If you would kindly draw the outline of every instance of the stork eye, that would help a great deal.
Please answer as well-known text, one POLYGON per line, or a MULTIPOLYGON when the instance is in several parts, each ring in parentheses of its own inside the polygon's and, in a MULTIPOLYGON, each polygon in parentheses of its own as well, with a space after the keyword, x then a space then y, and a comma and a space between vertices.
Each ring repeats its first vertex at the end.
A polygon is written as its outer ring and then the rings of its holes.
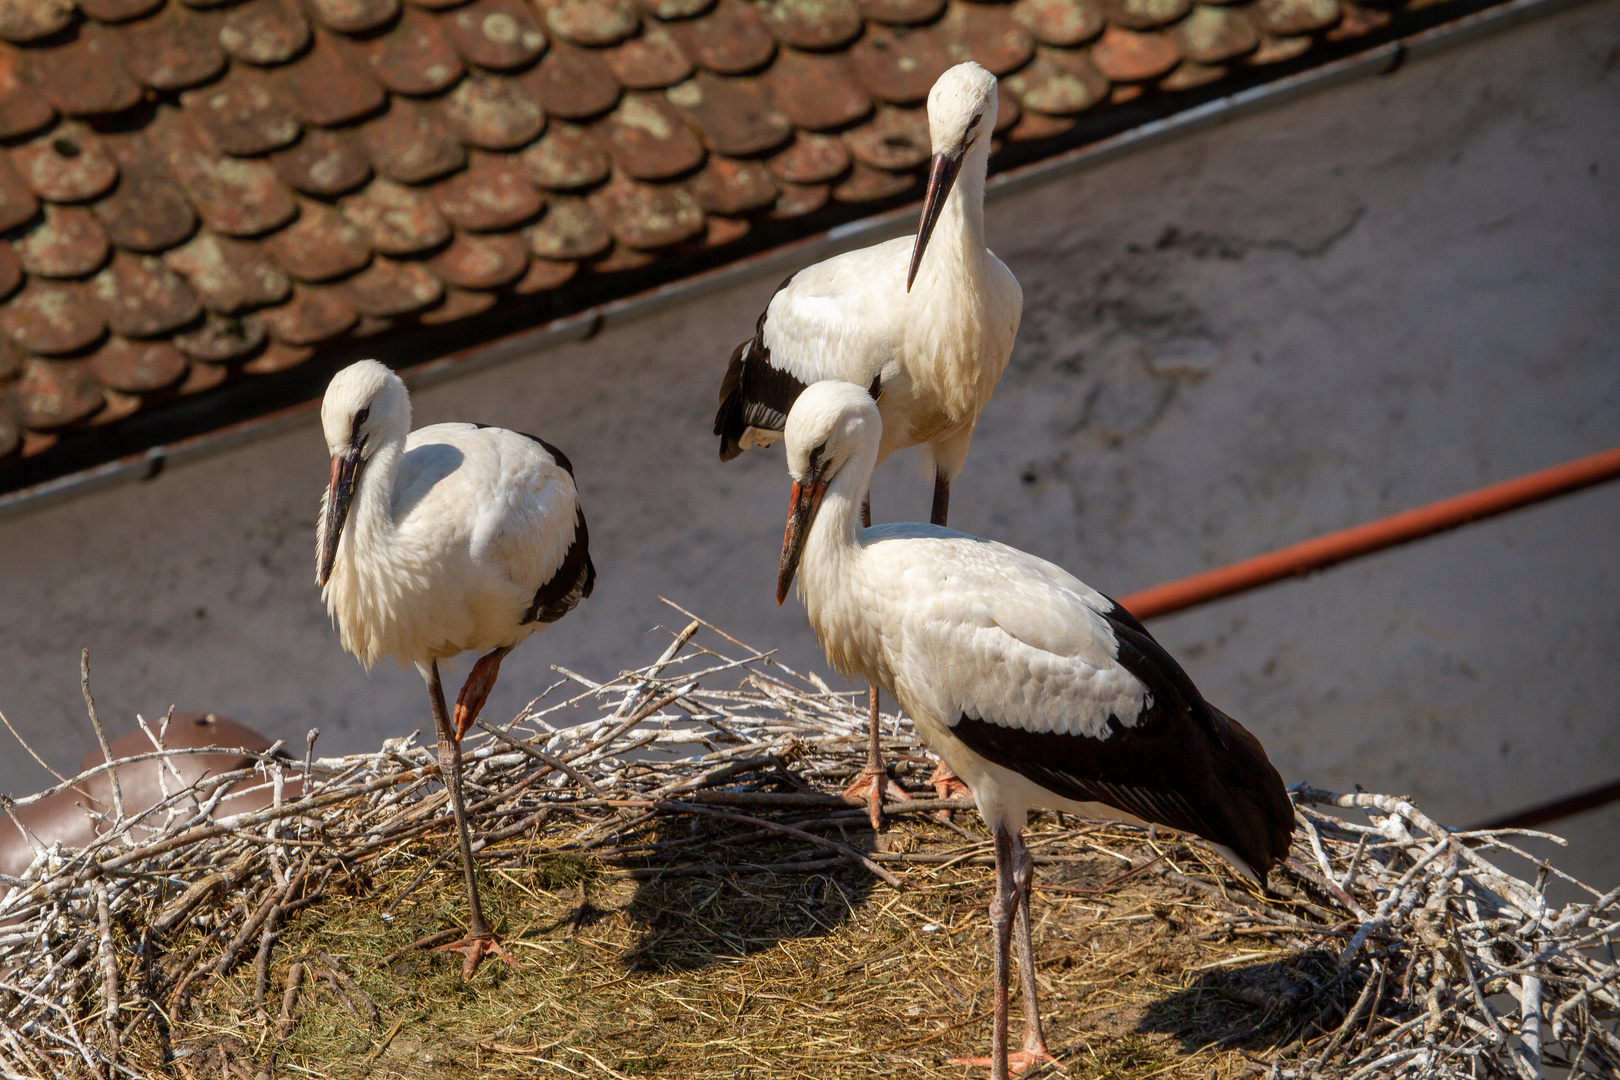
POLYGON ((811 450, 809 457, 809 463, 812 469, 815 470, 826 449, 827 443, 824 441, 820 444, 811 450))
POLYGON ((354 420, 354 424, 356 428, 362 426, 369 418, 370 410, 368 405, 359 410, 355 415, 354 420))

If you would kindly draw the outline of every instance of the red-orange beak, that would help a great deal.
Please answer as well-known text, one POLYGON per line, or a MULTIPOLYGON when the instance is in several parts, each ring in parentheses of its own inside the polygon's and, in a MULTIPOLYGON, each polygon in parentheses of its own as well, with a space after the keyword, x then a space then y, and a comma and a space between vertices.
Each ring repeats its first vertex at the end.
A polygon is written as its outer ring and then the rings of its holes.
POLYGON ((789 514, 786 526, 777 587, 777 601, 780 606, 784 601, 799 565, 807 538, 828 486, 827 481, 815 473, 807 484, 794 481, 789 514))

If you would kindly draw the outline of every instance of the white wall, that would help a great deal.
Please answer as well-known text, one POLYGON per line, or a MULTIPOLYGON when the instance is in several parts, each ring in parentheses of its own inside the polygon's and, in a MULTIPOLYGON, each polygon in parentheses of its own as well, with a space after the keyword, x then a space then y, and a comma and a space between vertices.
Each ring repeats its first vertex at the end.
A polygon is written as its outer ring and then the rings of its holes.
MULTIPOLYGON (((987 414, 953 503, 953 523, 1054 558, 1114 595, 1620 443, 1620 67, 1620 0, 1604 0, 1496 37, 1001 201, 988 214, 993 243, 1025 284, 1026 316, 1014 362, 987 414)), ((1620 484, 1156 624, 1210 698, 1257 730, 1288 778, 1413 793, 1443 817, 1462 823, 1620 776, 1620 484)), ((367 677, 339 647, 312 584, 315 505, 328 468, 318 432, 311 426, 134 484, 0 523, 0 708, 59 767, 93 744, 77 689, 78 647, 90 646, 101 715, 123 725, 136 710, 213 709, 294 742, 319 725, 325 751, 355 750, 429 722, 419 678, 387 666, 367 677)), ((779 451, 720 466, 709 431, 719 373, 777 282, 773 277, 418 395, 418 422, 470 418, 544 434, 575 460, 600 575, 595 597, 507 660, 490 712, 509 715, 550 680, 552 662, 601 676, 650 659, 647 627, 681 621, 655 598, 661 592, 795 663, 821 663, 797 605, 771 602, 787 489, 779 451)), ((1578 849, 1561 861, 1610 884, 1620 881, 1620 810, 1568 822, 1578 849)), ((926 516, 928 487, 919 463, 896 462, 873 493, 879 520, 926 516)), ((48 778, 19 752, 3 752, 0 789, 31 791, 48 778)))

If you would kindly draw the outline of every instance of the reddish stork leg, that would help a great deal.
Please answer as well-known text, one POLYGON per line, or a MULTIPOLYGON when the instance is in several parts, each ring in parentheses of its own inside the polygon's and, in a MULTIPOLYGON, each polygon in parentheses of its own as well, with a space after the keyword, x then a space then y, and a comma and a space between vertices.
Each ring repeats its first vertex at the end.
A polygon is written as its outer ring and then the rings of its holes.
MULTIPOLYGON (((907 801, 911 798, 899 784, 891 785, 881 756, 879 723, 880 719, 879 692, 875 685, 869 688, 869 751, 867 763, 843 792, 845 796, 866 801, 874 834, 882 831, 882 806, 886 796, 892 795, 897 801, 907 801)), ((870 495, 869 491, 861 504, 861 520, 863 527, 871 527, 870 495)))
POLYGON ((1044 1040, 1038 1005, 1038 995, 1032 942, 1030 909, 1032 886, 1033 859, 1020 835, 1014 835, 1015 883, 1019 898, 1015 940, 1020 970, 1022 1000, 1025 1022, 1023 1050, 1010 1056, 1009 1065, 1012 1071, 1021 1073, 1034 1066, 1055 1061, 1044 1040))
POLYGON ((449 718, 436 661, 430 661, 425 673, 437 731, 440 772, 450 794, 456 824, 469 903, 468 933, 462 939, 437 947, 434 951, 458 952, 464 955, 463 979, 468 981, 485 955, 499 956, 510 966, 516 967, 516 963, 484 921, 475 873, 473 853, 462 790, 460 747, 449 718))
POLYGON ((994 937, 994 1006, 992 1036, 992 1052, 990 1058, 968 1058, 952 1059, 952 1063, 991 1068, 991 1080, 1009 1080, 1008 1033, 1009 966, 1012 931, 1019 903, 1016 868, 1016 850, 1023 847, 1020 838, 1001 823, 995 823, 993 830, 997 882, 989 910, 994 937))
MULTIPOLYGON (((931 777, 929 782, 941 800, 959 795, 972 795, 971 791, 942 760, 931 777)), ((950 494, 950 480, 944 472, 936 472, 935 484, 930 519, 931 524, 942 527, 947 525, 950 494)), ((949 822, 953 813, 949 810, 940 810, 936 812, 940 820, 949 822)))
POLYGON ((473 666, 459 694, 454 713, 454 733, 456 741, 460 741, 479 715, 498 677, 500 663, 513 647, 509 646, 494 649, 480 658, 473 666))

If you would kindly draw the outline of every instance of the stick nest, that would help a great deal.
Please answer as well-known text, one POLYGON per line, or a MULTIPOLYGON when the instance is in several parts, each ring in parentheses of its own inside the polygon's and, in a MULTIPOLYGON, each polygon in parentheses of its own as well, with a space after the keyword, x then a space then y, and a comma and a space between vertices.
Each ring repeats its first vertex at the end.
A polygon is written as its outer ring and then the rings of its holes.
MULTIPOLYGON (((43 851, 0 903, 0 1070, 7 1078, 607 1076, 711 1077, 982 1076, 949 1059, 989 1050, 991 842, 968 801, 934 799, 919 781, 932 767, 908 724, 885 717, 886 755, 914 796, 890 807, 886 831, 873 835, 862 806, 836 793, 864 761, 864 696, 838 692, 717 631, 695 619, 651 665, 599 684, 571 672, 504 727, 485 725, 467 741, 466 784, 485 900, 519 966, 486 962, 471 981, 427 947, 459 935, 464 903, 451 816, 433 752, 410 738, 388 740, 377 753, 301 761, 272 747, 241 772, 208 778, 136 816, 110 815, 88 849, 43 851), (262 812, 217 819, 210 813, 230 786, 263 785, 276 796, 262 812)), ((1203 845, 1122 825, 1040 816, 1028 835, 1036 859, 1035 944, 1048 1042, 1061 1062, 1043 1075, 1083 1077, 1536 1077, 1553 1067, 1588 1076, 1620 1076, 1619 890, 1554 910, 1541 891, 1554 870, 1516 849, 1512 830, 1460 832, 1433 822, 1406 798, 1297 789, 1294 851, 1262 892, 1243 884, 1203 845), (1490 861, 1523 857, 1534 880, 1517 878, 1490 861)))

